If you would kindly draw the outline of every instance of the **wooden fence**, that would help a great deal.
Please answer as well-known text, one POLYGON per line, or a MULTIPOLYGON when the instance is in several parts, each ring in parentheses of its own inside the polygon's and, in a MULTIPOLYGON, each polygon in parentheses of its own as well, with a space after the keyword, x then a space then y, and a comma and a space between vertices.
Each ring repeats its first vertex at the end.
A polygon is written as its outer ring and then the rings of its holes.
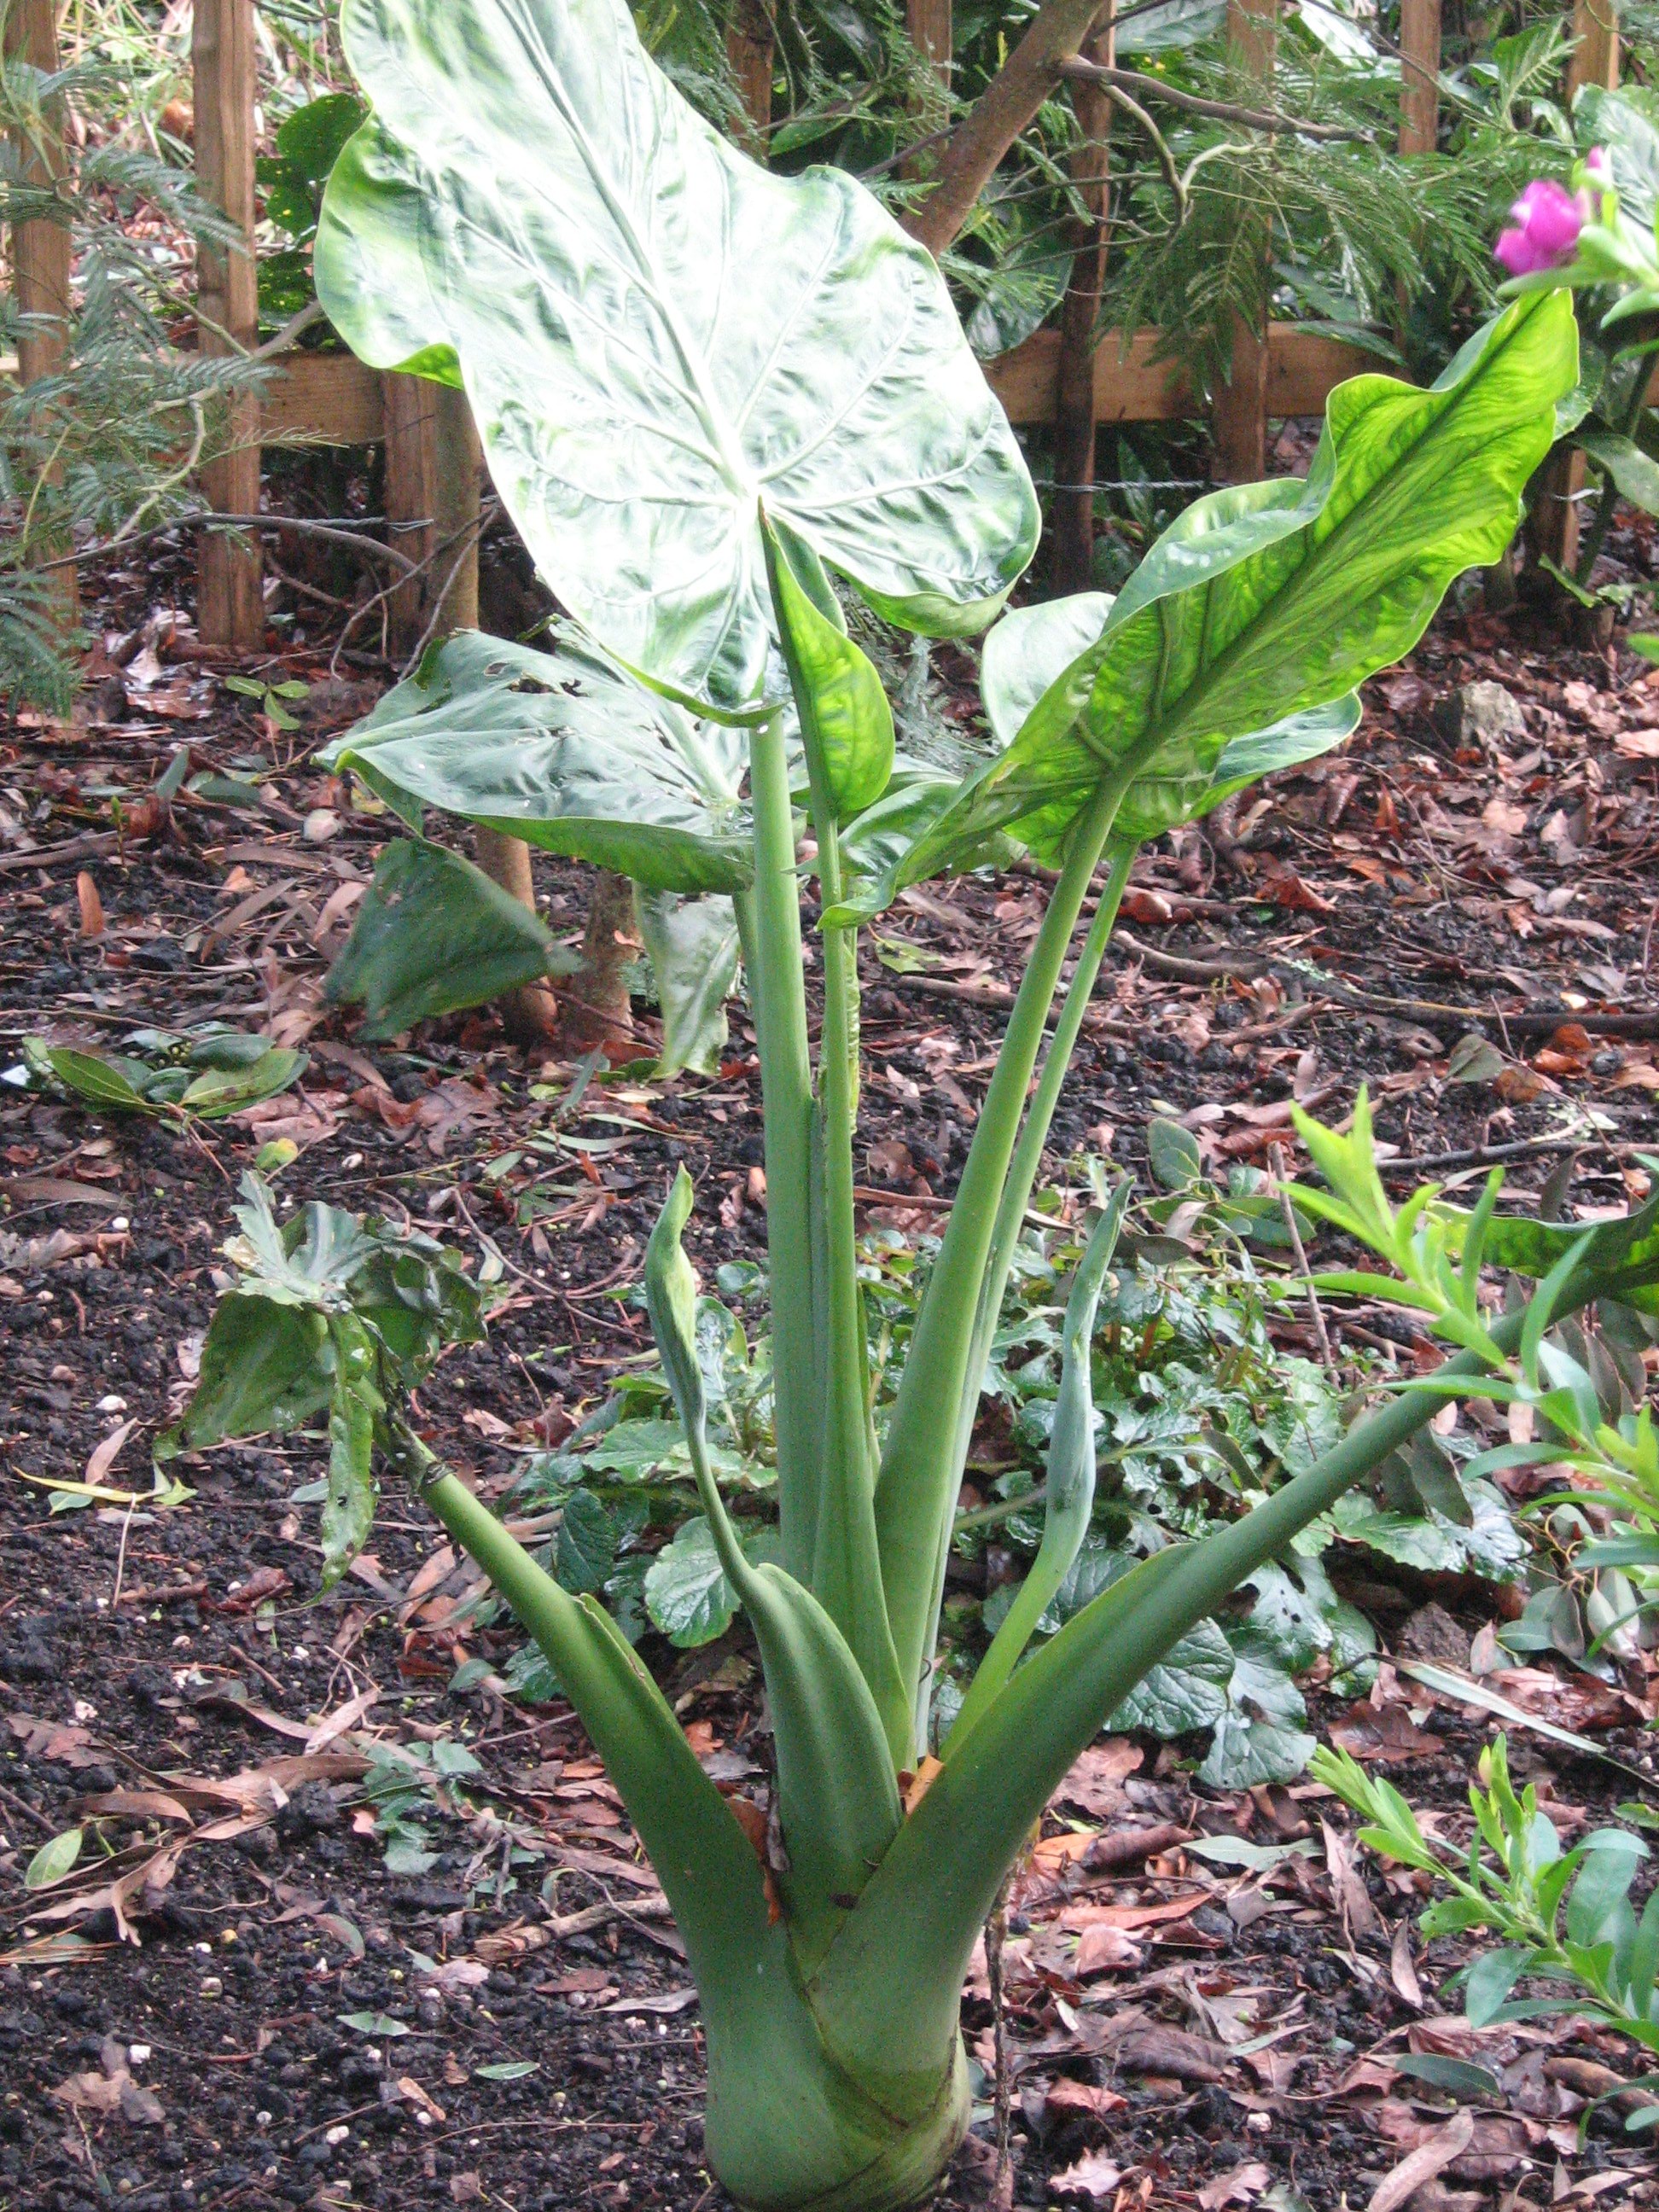
MULTIPOLYGON (((386 514, 394 546, 420 565, 393 600, 395 635, 406 646, 447 611, 434 599, 447 588, 450 613, 477 596, 465 569, 479 502, 476 441, 455 396, 421 380, 372 372, 349 355, 294 351, 280 356, 260 398, 241 403, 236 447, 203 472, 203 490, 214 513, 257 514, 262 446, 385 444, 386 514)), ((1089 219, 1075 227, 1073 274, 1059 329, 1044 329, 988 368, 988 379, 1016 424, 1054 426, 1062 483, 1055 494, 1054 580, 1071 589, 1088 581, 1096 430, 1100 424, 1186 419, 1202 406, 1178 368, 1157 362, 1158 332, 1095 341, 1095 313, 1106 240, 1109 105, 1081 82, 1075 88, 1089 137, 1075 174, 1089 219)), ((253 0, 194 0, 192 41, 197 163, 202 189, 245 236, 245 251, 202 252, 199 261, 200 343, 204 352, 252 352, 257 345, 253 0)), ((1218 473, 1236 481, 1261 475, 1269 419, 1319 413, 1332 386, 1367 362, 1364 352, 1288 325, 1258 331, 1241 321, 1234 334, 1234 374, 1212 410, 1218 473)), ((198 629, 204 641, 251 651, 264 641, 261 565, 257 539, 201 532, 198 629)), ((1434 147, 1437 118, 1441 0, 1402 0, 1400 151, 1416 154, 1434 147)), ((67 293, 68 234, 54 224, 18 225, 12 246, 20 305, 45 315, 58 312, 67 293)), ((759 143, 769 120, 774 43, 765 0, 734 0, 729 46, 759 143)), ((1571 86, 1617 82, 1617 0, 1575 0, 1571 86)), ((1247 68, 1267 82, 1273 74, 1279 0, 1228 0, 1228 39, 1247 68)), ((1563 459, 1550 485, 1543 527, 1555 558, 1571 560, 1583 465, 1577 456, 1563 459)), ((8 40, 42 68, 55 64, 55 0, 12 0, 8 40)), ((951 0, 906 0, 909 33, 947 82, 952 55, 951 0)), ((32 340, 19 364, 24 379, 52 372, 63 351, 48 328, 32 340)), ((1110 65, 1109 26, 1088 52, 1110 65)), ((51 149, 33 157, 52 170, 51 149)))

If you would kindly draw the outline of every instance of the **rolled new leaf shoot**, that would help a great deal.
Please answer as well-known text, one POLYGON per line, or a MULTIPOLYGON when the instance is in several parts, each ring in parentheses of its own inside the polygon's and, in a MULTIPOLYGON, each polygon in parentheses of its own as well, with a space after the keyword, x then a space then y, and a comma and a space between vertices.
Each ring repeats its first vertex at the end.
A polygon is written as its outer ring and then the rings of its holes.
POLYGON ((1044 1527, 1037 1554, 975 1677, 951 1729, 951 1746, 965 1737, 1002 1689, 1076 1559, 1091 1523, 1096 1483, 1095 1414, 1091 1372, 1094 1323, 1133 1186, 1127 1177, 1119 1182, 1092 1231, 1069 1294, 1062 1334, 1062 1367, 1048 1455, 1044 1527))

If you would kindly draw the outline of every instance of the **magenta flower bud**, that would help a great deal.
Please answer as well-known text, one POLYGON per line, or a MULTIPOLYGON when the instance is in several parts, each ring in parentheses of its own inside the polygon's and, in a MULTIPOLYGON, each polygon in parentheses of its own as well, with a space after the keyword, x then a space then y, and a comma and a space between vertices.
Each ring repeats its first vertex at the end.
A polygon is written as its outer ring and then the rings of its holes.
POLYGON ((1599 192, 1613 189, 1614 180, 1610 156, 1605 148, 1598 146, 1591 149, 1584 158, 1582 167, 1585 183, 1599 192))
POLYGON ((1511 276, 1519 276, 1559 266, 1571 259, 1587 216, 1580 199, 1553 179, 1536 179, 1528 185, 1510 210, 1512 227, 1503 231, 1495 247, 1495 258, 1511 276))

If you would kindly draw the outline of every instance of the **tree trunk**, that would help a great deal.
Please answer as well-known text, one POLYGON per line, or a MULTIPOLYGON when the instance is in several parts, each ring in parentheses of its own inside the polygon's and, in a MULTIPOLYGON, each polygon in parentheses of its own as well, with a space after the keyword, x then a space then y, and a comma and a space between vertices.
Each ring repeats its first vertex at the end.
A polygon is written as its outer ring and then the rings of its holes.
MULTIPOLYGON (((19 380, 26 385, 64 373, 74 313, 71 288, 72 234, 68 224, 37 219, 15 224, 11 240, 16 307, 29 321, 18 333, 16 346, 19 380)), ((58 70, 58 53, 52 0, 15 0, 4 24, 4 48, 46 73, 58 70)), ((41 143, 20 137, 14 150, 20 181, 42 189, 56 183, 68 169, 62 129, 62 101, 54 100, 48 105, 41 143)), ((30 560, 63 562, 51 570, 52 599, 65 633, 73 634, 80 614, 78 582, 70 538, 53 531, 28 549, 30 560)), ((47 471, 46 481, 56 487, 63 482, 61 465, 47 471)))
MULTIPOLYGON (((436 609, 430 626, 434 639, 479 624, 477 542, 482 458, 477 435, 465 392, 441 384, 435 387, 432 478, 434 534, 438 549, 430 586, 436 609)), ((477 825, 474 830, 475 856, 483 872, 533 912, 536 908, 530 848, 523 841, 477 825)), ((557 1000, 545 983, 518 986, 502 994, 498 1005, 507 1035, 517 1043, 533 1046, 552 1041, 557 1024, 557 1000)))
POLYGON ((939 161, 931 191, 903 219, 903 227, 937 256, 957 237, 1004 156, 1062 81, 1062 64, 1076 58, 1102 9, 1102 0, 1046 0, 1001 69, 953 132, 939 161))
POLYGON ((630 1048, 634 1030, 627 970, 642 951, 633 882, 629 878, 595 868, 582 949, 582 967, 561 992, 560 1040, 584 1050, 619 1047, 625 1057, 630 1048))
MULTIPOLYGON (((1103 88, 1078 82, 1072 89, 1082 141, 1072 160, 1073 183, 1085 211, 1073 225, 1073 258, 1062 309, 1054 457, 1056 483, 1051 515, 1052 570, 1054 590, 1064 594, 1092 589, 1097 424, 1094 386, 1097 319, 1105 271, 1109 202, 1109 143, 1113 107, 1103 88)), ((1103 26, 1085 43, 1083 58, 1110 66, 1115 55, 1110 9, 1103 26)))

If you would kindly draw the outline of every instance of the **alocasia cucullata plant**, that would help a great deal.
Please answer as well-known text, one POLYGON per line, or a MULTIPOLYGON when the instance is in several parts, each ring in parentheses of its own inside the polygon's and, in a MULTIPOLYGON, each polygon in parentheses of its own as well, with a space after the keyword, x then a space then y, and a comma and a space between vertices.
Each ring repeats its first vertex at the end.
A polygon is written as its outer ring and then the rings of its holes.
MULTIPOLYGON (((1015 441, 964 345, 937 268, 845 174, 767 175, 686 109, 639 46, 623 0, 347 0, 344 38, 374 112, 333 173, 318 240, 318 287, 333 321, 369 362, 464 383, 497 488, 596 660, 672 702, 650 742, 612 742, 562 692, 560 660, 460 639, 338 752, 408 811, 428 803, 507 825, 672 891, 731 897, 750 983, 763 1092, 782 1563, 752 1565, 734 1538, 707 1460, 690 1269, 679 1244, 693 1188, 678 1177, 647 1255, 647 1300, 714 1541, 760 1647, 774 1739, 777 1850, 764 1865, 636 1656, 603 1609, 559 1588, 416 1434, 392 1349, 366 1381, 363 1419, 342 1422, 342 1482, 368 1482, 367 1435, 484 1568, 548 1656, 611 1773, 672 1905, 702 2002, 709 2068, 708 2156, 733 2196, 758 2212, 879 2212, 925 2197, 967 2124, 957 2003, 965 1962, 998 1886, 1066 1767, 1160 1655, 1434 1413, 1433 1394, 1401 1395, 1244 1521, 1126 1573, 1032 1656, 1018 1647, 1041 1606, 1020 1606, 921 1789, 900 1786, 931 1753, 929 1685, 946 1548, 987 1348, 1059 1087, 1139 841, 1191 818, 1241 781, 1326 750, 1353 726, 1361 680, 1414 642, 1455 575, 1499 556, 1577 368, 1572 314, 1559 295, 1519 301, 1474 339, 1430 392, 1365 375, 1337 392, 1310 477, 1219 492, 1188 510, 1114 604, 1094 596, 1006 617, 986 645, 986 695, 1000 750, 966 779, 895 778, 892 715, 872 665, 848 635, 832 575, 892 620, 933 635, 984 627, 1032 554, 1037 508, 1015 441), (884 1434, 876 1430, 854 1234, 859 926, 898 885, 978 860, 1006 836, 1058 867, 884 1434), (823 1019, 815 1057, 804 986, 800 878, 811 868, 822 898, 823 1019), (1103 859, 1109 873, 1045 1054, 1046 1027, 1085 901, 1103 859)), ((1110 1255, 1103 1227, 1076 1297, 1040 1578, 1064 1573, 1089 1516, 1088 1306, 1110 1255)), ((252 1361, 246 1295, 234 1341, 210 1334, 186 1443, 271 1424, 301 1401, 226 1387, 226 1366, 252 1361)), ((1618 1257, 1601 1247, 1552 1293, 1562 1307, 1591 1296, 1618 1257)), ((1479 1378, 1482 1353, 1465 1348, 1442 1387, 1479 1378)), ((1492 1325, 1500 1355, 1522 1324, 1492 1325)))

